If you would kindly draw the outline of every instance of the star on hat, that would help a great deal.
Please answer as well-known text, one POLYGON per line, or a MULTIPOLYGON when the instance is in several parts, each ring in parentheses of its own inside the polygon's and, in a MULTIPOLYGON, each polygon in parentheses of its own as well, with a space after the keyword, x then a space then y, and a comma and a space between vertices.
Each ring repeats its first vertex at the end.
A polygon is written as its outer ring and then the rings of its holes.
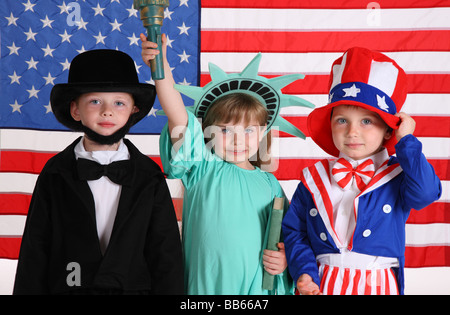
POLYGON ((361 90, 354 85, 356 84, 354 84, 349 88, 343 88, 343 90, 346 94, 342 97, 357 97, 357 94, 361 92, 361 90))
POLYGON ((389 107, 386 103, 385 96, 382 97, 378 95, 376 95, 377 99, 377 104, 379 108, 387 112, 389 111, 389 107))

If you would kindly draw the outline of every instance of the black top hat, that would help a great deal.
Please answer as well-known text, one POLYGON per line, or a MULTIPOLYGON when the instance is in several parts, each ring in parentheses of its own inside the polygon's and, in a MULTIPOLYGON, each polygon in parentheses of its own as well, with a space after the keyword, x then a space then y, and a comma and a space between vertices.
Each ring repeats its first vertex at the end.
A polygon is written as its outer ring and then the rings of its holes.
POLYGON ((51 91, 50 99, 53 112, 58 121, 67 127, 75 131, 81 131, 81 122, 74 120, 70 113, 70 103, 82 94, 94 92, 122 92, 129 93, 134 97, 135 104, 140 110, 134 114, 134 125, 148 114, 154 103, 156 92, 154 85, 139 83, 138 77, 133 59, 125 53, 114 50, 91 50, 83 53, 75 57, 72 62, 69 73, 68 84, 56 84, 51 91))

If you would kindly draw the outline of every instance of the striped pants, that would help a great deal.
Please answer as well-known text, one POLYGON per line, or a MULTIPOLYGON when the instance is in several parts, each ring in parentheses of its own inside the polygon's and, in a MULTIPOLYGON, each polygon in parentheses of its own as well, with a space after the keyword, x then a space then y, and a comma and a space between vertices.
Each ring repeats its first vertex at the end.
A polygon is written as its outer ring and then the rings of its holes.
MULTIPOLYGON (((376 266, 376 264, 369 264, 370 268, 355 268, 354 264, 324 264, 319 261, 319 274, 321 279, 320 288, 321 292, 325 295, 399 295, 396 279, 392 269, 386 266, 376 266)), ((330 262, 329 256, 327 259, 321 259, 330 262)), ((330 259, 332 261, 337 259, 330 259)), ((341 256, 340 254, 335 256, 341 256)))

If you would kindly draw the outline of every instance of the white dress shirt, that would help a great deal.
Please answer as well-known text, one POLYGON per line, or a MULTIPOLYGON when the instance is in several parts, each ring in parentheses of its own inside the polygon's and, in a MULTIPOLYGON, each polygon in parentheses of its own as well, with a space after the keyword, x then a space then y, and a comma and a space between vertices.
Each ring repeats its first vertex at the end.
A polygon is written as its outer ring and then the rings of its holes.
MULTIPOLYGON (((122 186, 114 183, 108 178, 108 177, 104 176, 97 180, 88 181, 95 203, 96 223, 100 247, 102 254, 104 254, 109 243, 119 203, 122 186)), ((96 151, 90 152, 86 151, 83 144, 84 142, 84 136, 74 149, 76 158, 82 158, 94 161, 100 164, 105 165, 122 160, 129 160, 130 156, 127 146, 121 141, 117 151, 96 151)))
MULTIPOLYGON (((354 209, 354 202, 355 198, 360 192, 356 184, 356 181, 352 177, 352 183, 350 188, 344 191, 337 183, 330 173, 333 199, 337 201, 334 204, 334 211, 333 215, 334 221, 334 225, 337 236, 340 241, 340 246, 344 248, 348 247, 351 238, 356 225, 354 209)), ((383 150, 367 158, 355 161, 342 153, 340 154, 339 158, 343 158, 350 162, 354 168, 363 163, 368 159, 372 159, 376 171, 389 157, 386 150, 383 150)), ((334 164, 330 165, 331 170, 334 164)))

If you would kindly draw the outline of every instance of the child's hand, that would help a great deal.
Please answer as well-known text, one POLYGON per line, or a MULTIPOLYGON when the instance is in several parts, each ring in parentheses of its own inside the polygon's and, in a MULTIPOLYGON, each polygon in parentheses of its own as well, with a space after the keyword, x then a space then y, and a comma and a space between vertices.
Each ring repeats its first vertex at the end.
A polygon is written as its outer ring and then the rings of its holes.
POLYGON ((287 266, 287 262, 285 254, 284 243, 278 243, 277 245, 279 249, 278 251, 266 250, 264 250, 263 260, 263 264, 266 271, 270 274, 275 275, 280 274, 285 270, 287 266))
POLYGON ((400 112, 395 115, 396 116, 400 118, 400 122, 399 127, 395 132, 396 137, 398 141, 408 134, 413 134, 413 133, 415 129, 416 123, 412 117, 405 113, 401 112, 400 112))
POLYGON ((323 295, 320 291, 319 286, 313 282, 311 277, 307 274, 302 274, 299 278, 297 282, 297 289, 301 295, 323 295))
MULTIPOLYGON (((150 67, 150 60, 154 60, 155 56, 159 54, 158 45, 155 43, 148 41, 147 37, 143 34, 141 32, 140 37, 140 38, 142 42, 142 57, 144 62, 150 67)), ((167 45, 167 38, 165 34, 163 34, 162 37, 162 48, 164 59, 166 59, 167 45)))

